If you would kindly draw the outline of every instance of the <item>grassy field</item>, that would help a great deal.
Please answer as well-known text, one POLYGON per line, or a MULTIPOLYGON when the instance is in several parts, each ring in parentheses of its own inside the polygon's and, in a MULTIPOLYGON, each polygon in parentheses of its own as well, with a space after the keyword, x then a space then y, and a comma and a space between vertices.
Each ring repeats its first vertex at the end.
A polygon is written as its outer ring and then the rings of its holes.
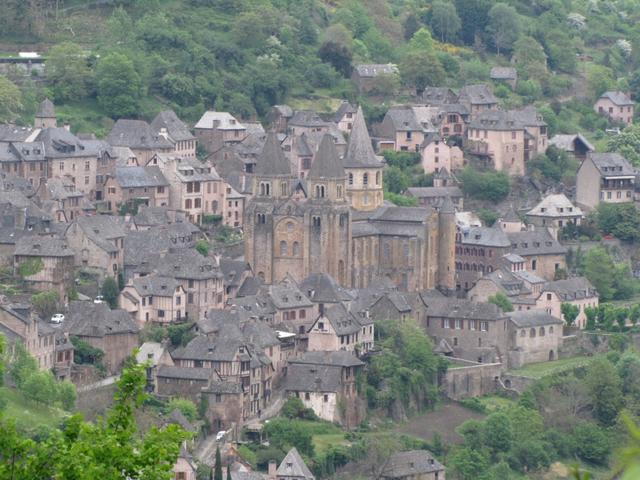
POLYGON ((586 365, 591 362, 594 357, 578 356, 553 361, 537 363, 527 365, 523 368, 512 370, 508 373, 515 375, 537 379, 539 379, 549 375, 572 369, 577 367, 586 365))
POLYGON ((499 396, 495 395, 486 395, 488 396, 478 397, 478 400, 483 404, 486 409, 487 413, 491 413, 501 409, 507 408, 515 403, 513 400, 499 396))
POLYGON ((5 387, 0 388, 0 398, 6 399, 7 403, 4 415, 8 418, 14 419, 19 427, 26 429, 32 429, 43 425, 51 427, 57 426, 64 417, 66 413, 61 410, 27 400, 19 391, 5 387))
POLYGON ((341 445, 348 446, 349 442, 345 438, 344 433, 336 433, 332 434, 319 434, 313 436, 313 441, 314 447, 316 454, 323 454, 329 447, 334 446, 341 445))

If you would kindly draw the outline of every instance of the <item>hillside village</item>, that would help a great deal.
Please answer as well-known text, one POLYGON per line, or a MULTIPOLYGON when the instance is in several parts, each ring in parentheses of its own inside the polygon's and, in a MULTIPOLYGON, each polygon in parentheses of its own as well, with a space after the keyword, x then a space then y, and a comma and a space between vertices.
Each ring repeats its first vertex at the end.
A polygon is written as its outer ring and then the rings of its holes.
MULTIPOLYGON (((0 381, 0 424, 3 408, 31 438, 40 435, 19 422, 20 398, 30 409, 47 408, 56 421, 78 410, 93 421, 118 407, 132 371, 137 371, 146 397, 138 419, 143 433, 176 429, 185 432, 165 473, 170 479, 309 480, 317 478, 446 479, 568 478, 591 470, 604 479, 615 465, 613 451, 626 443, 625 420, 638 420, 640 251, 639 168, 635 95, 628 84, 610 82, 581 104, 594 129, 579 122, 558 128, 560 112, 521 93, 523 67, 536 62, 518 57, 518 49, 507 64, 491 66, 485 77, 462 85, 420 78, 406 82, 404 64, 353 61, 344 80, 357 95, 342 95, 330 110, 289 105, 282 96, 256 110, 218 101, 158 110, 153 116, 114 113, 107 129, 84 131, 72 127, 63 101, 40 97, 32 120, 17 116, 0 125, 0 338, 4 338, 4 388, 0 381)), ((32 72, 41 62, 28 54, 16 63, 32 72)), ((417 27, 409 43, 430 37, 427 29, 417 27)))

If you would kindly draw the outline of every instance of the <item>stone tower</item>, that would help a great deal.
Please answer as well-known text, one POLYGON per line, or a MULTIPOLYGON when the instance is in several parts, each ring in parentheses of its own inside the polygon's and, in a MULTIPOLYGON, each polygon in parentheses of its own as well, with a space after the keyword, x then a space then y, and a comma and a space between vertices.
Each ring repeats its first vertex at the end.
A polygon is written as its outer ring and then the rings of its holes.
POLYGON ((455 292, 455 241, 456 233, 455 210, 452 200, 447 195, 438 210, 438 267, 437 284, 440 289, 445 292, 455 292))
POLYGON ((373 211, 383 204, 383 162, 374 152, 361 107, 359 107, 354 120, 351 131, 346 153, 343 159, 343 163, 347 177, 347 193, 354 209, 364 211, 373 211))
POLYGON ((329 273, 344 285, 349 277, 350 209, 346 197, 345 174, 331 137, 327 135, 323 138, 314 159, 308 176, 306 190, 294 176, 275 135, 269 133, 262 152, 257 161, 254 183, 254 194, 245 211, 245 259, 251 266, 255 274, 263 278, 266 283, 275 283, 289 275, 299 282, 313 272, 329 273))
POLYGON ((35 115, 34 124, 34 128, 55 128, 57 125, 57 121, 54 104, 47 98, 40 103, 37 111, 35 115))

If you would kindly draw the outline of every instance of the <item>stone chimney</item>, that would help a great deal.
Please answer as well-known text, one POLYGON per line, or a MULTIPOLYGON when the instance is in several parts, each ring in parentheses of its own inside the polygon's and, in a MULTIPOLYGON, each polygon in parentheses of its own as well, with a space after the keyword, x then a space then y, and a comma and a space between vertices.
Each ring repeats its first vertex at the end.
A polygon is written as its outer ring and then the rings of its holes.
POLYGON ((271 460, 268 464, 268 476, 269 480, 275 480, 276 478, 277 465, 275 461, 271 460))

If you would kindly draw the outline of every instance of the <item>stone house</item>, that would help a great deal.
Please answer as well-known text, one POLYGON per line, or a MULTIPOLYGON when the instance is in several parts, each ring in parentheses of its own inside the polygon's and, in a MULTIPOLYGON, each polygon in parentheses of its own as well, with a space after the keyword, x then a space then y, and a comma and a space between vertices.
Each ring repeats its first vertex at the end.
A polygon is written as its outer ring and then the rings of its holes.
POLYGON ((114 213, 118 213, 120 207, 126 206, 133 210, 140 205, 155 207, 160 206, 169 206, 169 183, 157 166, 134 167, 116 167, 115 176, 108 178, 105 184, 105 198, 107 209, 114 213))
POLYGON ((508 85, 512 90, 515 90, 517 83, 518 77, 517 70, 513 67, 501 67, 497 66, 492 68, 490 72, 490 76, 491 80, 504 83, 508 85))
POLYGON ((284 390, 288 396, 295 396, 301 399, 306 408, 311 408, 318 417, 329 422, 337 422, 349 428, 355 427, 363 420, 364 408, 362 400, 358 397, 356 381, 357 376, 365 364, 352 354, 344 351, 311 351, 297 358, 289 359, 284 382, 284 390))
POLYGON ((560 269, 566 269, 566 260, 567 248, 562 245, 545 229, 539 229, 506 234, 511 244, 510 252, 520 256, 526 261, 527 265, 526 270, 531 272, 549 281, 554 280, 556 272, 560 269))
POLYGON ((89 202, 87 195, 77 189, 69 176, 48 179, 40 183, 36 191, 37 198, 43 210, 47 212, 58 223, 69 223, 81 216, 94 214, 96 209, 94 205, 89 202))
MULTIPOLYGON (((39 141, 11 141, 4 144, 0 156, 0 167, 4 173, 10 173, 23 178, 31 185, 35 188, 49 175, 49 167, 45 153, 45 147, 43 142, 39 141)), ((32 140, 30 137, 25 139, 32 140)))
POLYGON ((373 211, 382 205, 384 200, 383 183, 383 173, 384 163, 383 159, 375 154, 365 121, 363 112, 360 106, 353 116, 353 121, 346 153, 342 159, 344 171, 347 176, 347 185, 346 192, 353 209, 361 211, 373 211))
POLYGON ((372 90, 375 86, 377 77, 387 75, 397 75, 399 72, 398 67, 394 64, 388 63, 390 64, 363 64, 355 65, 351 75, 351 79, 356 86, 359 92, 365 93, 372 90))
POLYGON ((535 158, 539 155, 544 154, 548 146, 548 140, 547 125, 542 115, 538 113, 537 109, 532 106, 527 106, 521 109, 516 110, 512 113, 516 120, 522 124, 525 130, 524 137, 524 161, 526 162, 535 158))
POLYGON ((243 228, 244 208, 246 199, 245 195, 240 193, 229 184, 224 183, 225 192, 222 211, 223 220, 223 224, 235 228, 243 228))
POLYGON ((6 336, 9 345, 21 342, 29 353, 37 360, 38 367, 44 370, 54 369, 56 362, 56 332, 48 325, 40 320, 32 310, 30 305, 16 304, 1 304, 0 309, 0 333, 6 336))
POLYGON ((363 320, 347 310, 341 303, 323 310, 308 331, 308 351, 334 351, 343 350, 360 355, 365 353, 372 349, 374 344, 374 328, 372 320, 363 320))
POLYGON ((600 202, 613 203, 626 203, 634 201, 634 193, 636 178, 636 172, 632 165, 622 156, 617 153, 589 153, 578 169, 576 180, 576 204, 588 210, 596 208, 600 202))
POLYGON ((494 304, 477 302, 463 299, 430 296, 423 299, 426 306, 420 322, 429 336, 433 338, 436 345, 447 345, 445 352, 455 357, 481 363, 496 363, 506 361, 507 343, 507 329, 508 317, 494 304))
POLYGON ((476 281, 485 274, 489 274, 499 267, 499 259, 510 250, 511 243, 506 234, 495 226, 493 227, 481 227, 459 228, 456 237, 455 255, 456 287, 456 291, 467 291, 472 288, 476 281))
POLYGON ((272 321, 274 325, 279 325, 286 326, 287 331, 300 334, 304 336, 315 320, 318 310, 314 303, 309 299, 292 279, 288 278, 277 284, 269 286, 265 286, 260 289, 261 297, 265 298, 273 308, 273 314, 272 321))
POLYGON ((118 300, 119 307, 127 311, 141 328, 147 323, 166 324, 184 321, 187 296, 185 290, 175 279, 153 274, 131 279, 120 293, 118 300))
POLYGON ((526 214, 529 222, 540 229, 547 228, 554 238, 557 239, 559 230, 569 225, 580 225, 584 216, 582 210, 574 205, 564 194, 549 194, 532 209, 526 214))
POLYGON ((549 141, 549 145, 552 145, 567 153, 576 160, 583 161, 590 152, 595 152, 595 148, 582 134, 578 133, 579 134, 555 134, 549 141))
POLYGON ((321 117, 317 112, 309 110, 300 110, 295 112, 288 122, 288 134, 291 135, 300 136, 304 134, 310 139, 317 134, 323 135, 329 132, 330 127, 330 123, 321 117))
POLYGON ((68 291, 74 286, 74 253, 64 239, 44 236, 25 236, 17 242, 14 254, 14 275, 22 277, 26 285, 39 291, 53 290, 57 292, 60 298, 66 304, 68 291))
POLYGON ((447 87, 426 87, 423 91, 421 98, 423 103, 428 106, 439 106, 457 103, 458 97, 452 89, 447 87))
POLYGON ((172 207, 185 211, 190 221, 197 224, 201 224, 205 216, 223 215, 225 196, 225 184, 211 165, 198 160, 159 154, 150 159, 147 165, 152 166, 158 166, 168 181, 169 185, 169 202, 172 207))
POLYGON ((196 138, 191 132, 187 126, 176 114, 173 110, 168 110, 158 113, 149 126, 156 135, 163 137, 174 145, 173 154, 184 158, 196 159, 196 153, 197 143, 196 138))
POLYGON ((115 277, 123 270, 124 248, 124 242, 125 232, 117 218, 109 216, 84 216, 76 219, 66 230, 65 237, 68 243, 75 253, 75 267, 88 267, 97 269, 104 275, 115 277))
POLYGON ((385 463, 379 477, 382 480, 445 480, 445 467, 439 462, 435 458, 432 453, 426 450, 414 450, 409 451, 393 453, 385 463))
POLYGON ((185 448, 183 447, 174 465, 173 470, 175 480, 196 480, 197 478, 196 474, 197 468, 191 456, 185 448))
POLYGON ((126 147, 130 148, 137 158, 139 165, 146 165, 150 158, 157 153, 172 153, 174 150, 174 144, 166 138, 155 132, 147 122, 140 120, 119 119, 116 123, 105 140, 112 146, 119 147, 126 147))
POLYGON ((274 105, 267 114, 266 119, 267 123, 270 127, 270 129, 278 133, 286 133, 288 129, 288 123, 289 119, 293 117, 293 110, 290 106, 286 105, 274 105))
POLYGON ((464 137, 467 131, 467 127, 469 120, 469 112, 465 106, 459 103, 458 103, 440 105, 438 113, 439 127, 439 133, 443 138, 447 138, 451 136, 457 136, 464 137))
POLYGON ((498 110, 498 99, 494 96, 490 86, 482 84, 478 84, 476 85, 466 85, 459 91, 457 103, 464 105, 469 113, 472 119, 478 115, 489 110, 498 110))
POLYGON ((392 107, 388 110, 382 122, 378 128, 380 136, 393 141, 395 151, 404 151, 419 152, 422 144, 428 134, 438 132, 439 118, 438 120, 439 107, 431 107, 416 105, 401 105, 392 107))
POLYGON ((71 336, 76 336, 104 352, 103 363, 110 375, 119 372, 126 359, 131 356, 133 351, 139 344, 139 329, 125 310, 119 309, 111 310, 105 302, 97 304, 90 301, 72 301, 69 305, 68 312, 61 328, 66 333, 71 336))
POLYGON ((438 187, 434 186, 432 187, 409 187, 406 192, 406 196, 417 198, 418 200, 418 205, 425 207, 429 206, 434 207, 439 207, 444 202, 445 198, 449 198, 453 204, 457 211, 462 211, 464 203, 464 195, 461 189, 457 186, 448 186, 438 187))
POLYGON ((333 118, 334 123, 338 126, 338 129, 347 134, 349 134, 353 127, 353 122, 358 109, 352 105, 350 102, 343 100, 334 115, 333 118))
POLYGON ((194 126, 195 135, 199 143, 209 152, 214 152, 225 146, 239 143, 247 136, 246 127, 237 120, 234 116, 227 112, 206 111, 194 126))
POLYGON ((193 368, 179 367, 171 365, 159 365, 155 377, 155 393, 160 396, 167 398, 176 397, 189 399, 197 403, 203 390, 209 387, 215 380, 219 381, 219 377, 213 369, 207 368, 193 368))
POLYGON ((568 303, 578 307, 579 312, 573 324, 583 330, 586 326, 586 316, 584 310, 588 307, 597 308, 599 303, 598 293, 586 277, 573 277, 566 279, 549 282, 542 287, 540 294, 536 301, 535 309, 542 310, 554 317, 564 320, 561 310, 562 303, 568 303))
POLYGON ((629 96, 625 92, 617 91, 607 91, 601 95, 594 105, 594 110, 599 114, 607 117, 612 121, 626 125, 629 125, 633 123, 634 111, 634 103, 629 96))
POLYGON ((421 152, 421 163, 425 174, 436 173, 443 169, 450 171, 461 169, 464 163, 462 150, 456 146, 449 146, 437 132, 426 136, 420 148, 421 152))
POLYGON ((241 425, 243 420, 243 388, 241 384, 236 382, 220 380, 211 382, 208 387, 201 391, 201 398, 208 398, 207 405, 207 410, 205 414, 210 424, 213 431, 229 430, 235 425, 241 425))
POLYGON ((510 368, 518 368, 530 363, 550 361, 557 359, 559 349, 562 345, 563 329, 563 322, 558 318, 552 316, 545 312, 536 310, 512 312, 508 313, 508 326, 509 350, 508 355, 510 368))

